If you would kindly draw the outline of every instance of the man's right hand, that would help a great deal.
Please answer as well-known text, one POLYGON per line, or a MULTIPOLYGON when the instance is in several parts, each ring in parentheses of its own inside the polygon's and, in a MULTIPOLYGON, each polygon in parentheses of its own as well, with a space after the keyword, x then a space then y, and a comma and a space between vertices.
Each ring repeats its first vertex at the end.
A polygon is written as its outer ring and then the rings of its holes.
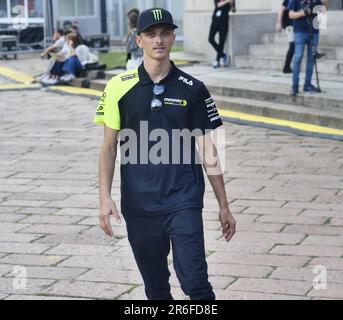
POLYGON ((281 32, 282 30, 282 24, 279 22, 277 22, 276 25, 276 30, 277 32, 281 32))
POLYGON ((113 200, 112 199, 108 199, 106 200, 101 202, 100 205, 100 212, 99 217, 101 229, 109 236, 113 237, 113 232, 110 221, 110 217, 113 216, 118 223, 121 224, 122 220, 119 214, 116 206, 113 200))

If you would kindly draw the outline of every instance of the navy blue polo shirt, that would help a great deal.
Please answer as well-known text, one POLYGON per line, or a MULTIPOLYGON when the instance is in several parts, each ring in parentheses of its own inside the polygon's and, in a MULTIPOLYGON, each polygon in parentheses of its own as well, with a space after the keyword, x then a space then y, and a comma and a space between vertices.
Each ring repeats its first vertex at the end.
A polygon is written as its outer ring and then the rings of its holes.
MULTIPOLYGON (((301 18, 293 20, 294 32, 305 33, 309 33, 309 24, 306 16, 301 18)), ((286 8, 290 11, 294 11, 297 12, 301 10, 302 10, 302 8, 301 4, 302 0, 289 0, 288 8, 286 8)), ((322 5, 322 1, 320 0, 309 0, 312 4, 311 3, 312 10, 315 6, 319 5, 322 5)), ((314 33, 318 33, 320 31, 317 29, 313 28, 312 24, 310 24, 311 27, 314 33)), ((312 22, 317 14, 313 14, 311 18, 312 22)))
POLYGON ((207 130, 213 130, 222 125, 222 121, 219 115, 215 104, 209 92, 203 83, 180 70, 171 61, 171 69, 169 73, 159 84, 164 86, 164 92, 156 97, 164 103, 159 111, 151 111, 151 102, 154 97, 153 89, 155 85, 146 71, 143 64, 137 69, 126 72, 114 77, 108 84, 99 103, 94 123, 103 124, 114 130, 120 131, 121 140, 121 209, 123 214, 129 216, 159 215, 172 213, 188 208, 203 208, 203 198, 205 186, 202 165, 197 162, 196 139, 194 135, 188 144, 180 137, 180 152, 175 152, 174 130, 189 130, 200 129, 197 136, 205 134, 207 130), (156 149, 160 149, 161 145, 168 155, 163 161, 157 162, 145 156, 156 149), (164 129, 165 135, 163 144, 161 137, 149 138, 157 129, 164 129), (127 130, 136 134, 137 139, 133 139, 126 135, 127 130), (137 159, 137 162, 131 161, 126 164, 123 160, 124 155, 128 159, 137 159), (191 157, 183 157, 186 152, 191 157), (132 151, 136 145, 138 151, 132 151))

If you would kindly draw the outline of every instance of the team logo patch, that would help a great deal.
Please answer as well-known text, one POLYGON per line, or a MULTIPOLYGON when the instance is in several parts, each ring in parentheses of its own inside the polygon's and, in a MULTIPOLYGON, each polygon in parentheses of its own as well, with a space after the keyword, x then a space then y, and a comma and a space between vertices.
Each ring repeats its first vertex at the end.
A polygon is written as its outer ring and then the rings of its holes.
POLYGON ((154 9, 156 10, 152 10, 152 11, 154 18, 155 21, 159 21, 162 20, 163 16, 162 15, 162 10, 158 9, 154 9))
POLYGON ((137 78, 138 77, 138 73, 133 73, 135 74, 131 74, 123 76, 121 78, 122 81, 126 81, 137 78))
POLYGON ((164 100, 164 104, 167 105, 174 106, 178 106, 186 108, 188 105, 188 104, 187 100, 183 99, 179 99, 165 98, 164 100))
POLYGON ((220 119, 220 115, 219 114, 216 106, 214 101, 212 97, 211 97, 207 99, 206 98, 205 102, 207 109, 207 111, 210 122, 213 122, 220 119))

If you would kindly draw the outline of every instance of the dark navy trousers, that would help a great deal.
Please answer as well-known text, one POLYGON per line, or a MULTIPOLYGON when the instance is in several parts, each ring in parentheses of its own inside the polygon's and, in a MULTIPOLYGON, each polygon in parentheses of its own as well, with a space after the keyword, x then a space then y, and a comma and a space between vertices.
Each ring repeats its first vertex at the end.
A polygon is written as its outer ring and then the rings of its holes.
POLYGON ((212 287, 208 280, 207 264, 205 254, 202 213, 202 209, 186 209, 177 213, 152 216, 139 216, 123 215, 126 221, 129 241, 136 261, 144 282, 146 295, 149 300, 172 300, 170 289, 169 279, 170 275, 167 258, 172 245, 173 260, 174 268, 182 289, 185 294, 189 296, 191 300, 214 300, 215 298, 212 287))

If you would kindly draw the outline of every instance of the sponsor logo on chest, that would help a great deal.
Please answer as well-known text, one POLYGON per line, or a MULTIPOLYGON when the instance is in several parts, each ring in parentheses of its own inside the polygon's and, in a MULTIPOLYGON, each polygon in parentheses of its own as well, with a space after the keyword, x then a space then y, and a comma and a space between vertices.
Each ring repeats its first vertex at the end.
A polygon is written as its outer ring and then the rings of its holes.
POLYGON ((178 106, 186 108, 188 105, 188 104, 187 100, 183 99, 166 98, 164 98, 164 104, 168 106, 168 105, 171 106, 178 106))

